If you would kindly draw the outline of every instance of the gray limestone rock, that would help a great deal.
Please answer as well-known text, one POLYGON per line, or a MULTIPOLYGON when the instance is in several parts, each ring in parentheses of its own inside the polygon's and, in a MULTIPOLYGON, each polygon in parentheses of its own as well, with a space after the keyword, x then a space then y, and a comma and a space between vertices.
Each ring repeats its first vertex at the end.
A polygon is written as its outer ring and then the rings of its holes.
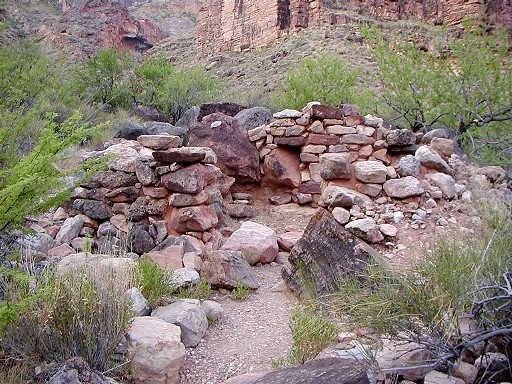
POLYGON ((197 346, 205 334, 208 327, 208 322, 206 313, 199 300, 191 299, 182 299, 184 300, 179 300, 167 306, 158 308, 153 311, 151 316, 179 326, 181 330, 181 339, 185 347, 193 347, 197 346))

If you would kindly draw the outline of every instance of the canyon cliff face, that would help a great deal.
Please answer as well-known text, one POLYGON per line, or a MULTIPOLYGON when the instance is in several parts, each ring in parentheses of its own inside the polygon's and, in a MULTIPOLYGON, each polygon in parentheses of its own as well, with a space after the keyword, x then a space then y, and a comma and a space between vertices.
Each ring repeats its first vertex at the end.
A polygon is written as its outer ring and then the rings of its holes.
MULTIPOLYGON (((285 33, 314 25, 325 24, 345 24, 354 19, 354 10, 363 15, 371 15, 379 19, 388 20, 413 19, 436 24, 444 23, 450 26, 459 26, 465 17, 473 17, 479 21, 506 28, 512 34, 512 0, 347 0, 328 1, 324 0, 205 0, 199 10, 196 43, 199 55, 210 55, 220 51, 231 50, 243 50, 267 45, 275 41, 285 33), (352 16, 347 15, 346 10, 352 10, 352 16)), ((193 1, 196 6, 199 1, 193 1)))
POLYGON ((57 45, 64 50, 82 56, 92 56, 102 49, 107 48, 121 48, 134 50, 142 52, 152 47, 154 43, 159 41, 165 37, 164 33, 150 21, 144 19, 136 20, 128 11, 126 5, 129 1, 107 0, 86 0, 72 1, 58 0, 65 12, 64 16, 52 26, 52 38, 57 45))
POLYGON ((282 33, 294 29, 305 28, 320 21, 320 0, 211 0, 205 2, 199 13, 196 42, 199 54, 206 55, 217 51, 234 50, 241 50, 268 45, 280 37, 282 33))

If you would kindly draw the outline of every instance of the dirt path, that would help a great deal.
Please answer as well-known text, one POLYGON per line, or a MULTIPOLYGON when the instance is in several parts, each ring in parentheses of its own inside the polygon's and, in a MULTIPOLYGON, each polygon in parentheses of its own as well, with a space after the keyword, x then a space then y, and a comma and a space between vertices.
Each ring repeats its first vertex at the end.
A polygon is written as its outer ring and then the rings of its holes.
POLYGON ((283 292, 275 292, 271 289, 282 280, 280 274, 281 266, 273 264, 253 268, 261 286, 258 290, 251 293, 245 300, 239 301, 232 300, 228 293, 216 292, 213 298, 223 306, 224 316, 210 327, 203 341, 195 348, 188 349, 185 366, 182 372, 181 384, 218 384, 231 377, 250 372, 256 373, 270 371, 272 367, 272 361, 286 355, 292 344, 291 336, 288 324, 289 317, 296 303, 296 299, 292 296, 283 292))

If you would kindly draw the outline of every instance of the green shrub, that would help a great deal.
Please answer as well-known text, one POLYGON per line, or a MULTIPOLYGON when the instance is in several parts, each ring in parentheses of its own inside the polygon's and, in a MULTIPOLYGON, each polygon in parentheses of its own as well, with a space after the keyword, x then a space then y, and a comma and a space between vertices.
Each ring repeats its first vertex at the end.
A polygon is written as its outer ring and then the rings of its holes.
POLYGON ((178 297, 181 299, 189 298, 193 299, 204 300, 208 299, 211 295, 213 291, 211 285, 205 278, 201 277, 199 283, 193 286, 183 289, 178 289, 178 297))
MULTIPOLYGON (((511 45, 506 32, 496 32, 492 35, 484 32, 470 23, 466 23, 463 38, 451 41, 446 38, 431 37, 430 41, 442 41, 435 49, 425 50, 424 46, 414 43, 416 36, 394 36, 386 39, 377 28, 362 28, 362 34, 370 46, 370 53, 379 69, 376 79, 382 86, 382 102, 378 104, 377 113, 402 127, 408 127, 415 131, 423 129, 426 125, 445 125, 453 128, 461 135, 474 158, 482 162, 510 166, 512 162, 510 147, 511 138, 508 121, 512 120, 512 59, 508 53, 511 45)), ((447 33, 444 29, 439 34, 447 33)))
MULTIPOLYGON (((69 198, 71 191, 71 187, 66 187, 64 180, 65 172, 56 166, 63 163, 65 150, 101 130, 106 125, 94 126, 82 122, 82 115, 78 112, 61 124, 56 123, 52 115, 47 117, 38 142, 28 155, 22 158, 12 158, 0 171, 0 231, 8 226, 18 224, 25 220, 26 216, 41 212, 69 198)), ((97 167, 90 168, 93 162, 82 164, 83 169, 95 171, 97 167)), ((0 135, 5 134, 4 127, 0 127, 0 135)))
POLYGON ((89 102, 96 102, 110 105, 115 108, 122 107, 128 107, 133 104, 133 100, 129 90, 129 78, 126 73, 133 63, 128 52, 119 52, 113 49, 107 49, 101 51, 95 56, 86 61, 84 68, 78 72, 78 90, 84 98, 86 96, 89 102))
POLYGON ((198 67, 192 67, 178 70, 170 63, 163 58, 153 57, 145 60, 144 63, 135 69, 135 77, 132 91, 138 102, 148 106, 152 106, 171 116, 172 123, 175 123, 183 114, 189 108, 212 99, 219 90, 219 81, 215 78, 209 75, 202 69, 198 67))
POLYGON ((161 269, 157 264, 153 262, 147 257, 143 257, 140 261, 137 279, 142 294, 148 301, 150 306, 154 307, 161 303, 163 298, 170 298, 175 292, 175 291, 172 281, 172 274, 161 269))
POLYGON ((357 277, 340 279, 340 291, 323 300, 332 316, 336 316, 344 323, 355 328, 371 328, 382 334, 422 344, 432 352, 434 365, 459 357, 465 348, 470 348, 482 336, 484 341, 490 331, 498 331, 493 335, 507 338, 512 326, 512 297, 502 294, 512 282, 512 240, 509 235, 511 222, 510 211, 502 205, 492 220, 492 227, 486 224, 471 236, 452 237, 440 240, 432 252, 408 268, 390 270, 382 266, 371 266, 369 274, 359 281, 357 277), (471 335, 462 336, 461 320, 471 316, 481 327, 471 335))
POLYGON ((314 358, 323 350, 335 341, 338 333, 336 328, 321 309, 311 304, 306 305, 300 305, 294 310, 290 319, 290 328, 292 335, 293 345, 286 358, 277 360, 272 363, 274 368, 281 368, 282 366, 291 365, 304 364, 305 362, 314 358))
MULTIPOLYGON (((57 277, 49 271, 44 275, 30 276, 30 289, 33 293, 27 295, 18 293, 16 304, 23 308, 17 315, 17 319, 10 319, 3 332, 1 343, 3 358, 8 361, 28 361, 32 359, 49 362, 62 361, 77 356, 84 358, 91 367, 103 371, 108 367, 111 358, 128 325, 130 304, 126 292, 134 283, 132 270, 115 270, 105 267, 84 267, 57 277)), ((11 300, 0 307, 12 306, 11 300)))
POLYGON ((310 58, 304 59, 288 71, 286 81, 281 91, 277 92, 276 103, 282 108, 294 108, 300 110, 309 102, 316 101, 329 105, 337 106, 343 103, 352 103, 364 108, 370 103, 373 97, 372 92, 360 83, 361 70, 343 62, 338 56, 325 54, 317 58, 310 58))
POLYGON ((240 280, 237 284, 236 288, 232 290, 231 295, 232 300, 237 300, 237 301, 246 299, 250 293, 251 292, 251 288, 245 282, 241 281, 240 280))

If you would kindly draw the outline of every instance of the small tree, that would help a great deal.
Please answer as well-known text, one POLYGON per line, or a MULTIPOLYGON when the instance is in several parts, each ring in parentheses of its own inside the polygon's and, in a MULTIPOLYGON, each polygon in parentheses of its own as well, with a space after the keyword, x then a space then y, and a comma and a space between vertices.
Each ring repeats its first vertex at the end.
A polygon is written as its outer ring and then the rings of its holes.
POLYGON ((19 158, 0 171, 0 231, 11 225, 16 225, 25 220, 26 216, 40 212, 68 198, 70 193, 70 188, 65 188, 65 184, 63 179, 64 171, 55 166, 63 160, 64 150, 78 143, 85 138, 93 135, 105 127, 105 124, 95 126, 82 122, 82 115, 78 112, 61 124, 57 124, 54 120, 55 115, 48 116, 37 144, 26 157, 19 158))
POLYGON ((129 105, 131 102, 131 97, 128 87, 128 82, 125 72, 130 68, 132 61, 128 53, 119 52, 113 49, 101 50, 96 56, 86 61, 85 66, 82 71, 78 73, 79 83, 79 91, 89 98, 89 101, 112 105, 112 107, 120 107, 129 105))
POLYGON ((188 108, 206 101, 212 98, 217 92, 219 88, 219 80, 206 74, 204 70, 198 67, 191 67, 180 70, 176 70, 171 63, 162 58, 156 57, 145 60, 143 64, 135 70, 135 77, 133 93, 136 97, 137 101, 145 105, 152 106, 171 116, 171 121, 176 122, 188 108))
POLYGON ((377 77, 383 88, 382 97, 384 107, 378 113, 389 118, 399 126, 408 127, 415 131, 421 130, 430 125, 443 125, 455 128, 472 151, 473 156, 481 161, 506 165, 512 164, 510 149, 511 135, 506 122, 512 119, 512 61, 508 52, 510 44, 506 33, 497 32, 493 35, 482 33, 480 29, 474 28, 468 23, 465 30, 465 35, 462 39, 444 43, 435 50, 427 51, 422 47, 406 41, 403 36, 386 39, 376 28, 365 28, 362 32, 370 47, 370 52, 379 69, 377 77))
POLYGON ((290 70, 287 75, 283 88, 276 96, 278 100, 275 101, 283 108, 291 108, 302 109, 308 102, 317 101, 329 105, 339 105, 343 103, 352 103, 360 105, 362 107, 366 106, 372 98, 373 94, 370 90, 365 88, 360 82, 361 70, 345 63, 340 60, 337 56, 324 54, 317 58, 308 58, 303 60, 290 70))

